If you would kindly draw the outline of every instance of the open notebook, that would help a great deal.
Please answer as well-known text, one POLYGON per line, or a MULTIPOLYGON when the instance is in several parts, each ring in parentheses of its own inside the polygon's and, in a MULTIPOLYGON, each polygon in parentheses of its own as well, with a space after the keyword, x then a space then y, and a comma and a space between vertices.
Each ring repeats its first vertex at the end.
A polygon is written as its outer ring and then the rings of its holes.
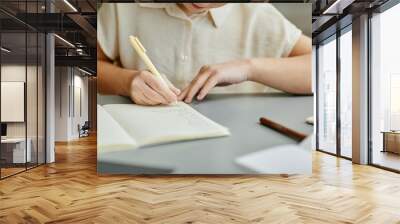
POLYGON ((218 124, 204 116, 183 102, 178 102, 177 104, 168 106, 158 106, 150 107, 131 104, 112 104, 101 106, 99 104, 97 109, 98 115, 98 148, 99 152, 103 152, 116 151, 137 148, 142 146, 158 144, 179 141, 225 136, 230 134, 228 129, 218 124))

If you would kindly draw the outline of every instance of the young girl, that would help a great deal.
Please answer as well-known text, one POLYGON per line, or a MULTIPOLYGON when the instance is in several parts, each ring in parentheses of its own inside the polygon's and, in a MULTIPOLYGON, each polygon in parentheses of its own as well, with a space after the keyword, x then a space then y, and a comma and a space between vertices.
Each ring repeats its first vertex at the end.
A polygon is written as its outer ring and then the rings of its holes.
POLYGON ((210 92, 246 93, 253 92, 268 92, 272 88, 295 94, 311 94, 311 40, 283 16, 270 4, 180 3, 107 3, 102 5, 98 13, 98 87, 100 93, 129 96, 135 104, 150 105, 168 104, 180 100, 190 103, 193 99, 202 100, 210 92), (168 84, 164 86, 159 78, 150 73, 130 44, 129 35, 138 36, 147 51, 146 53, 160 72, 164 74, 168 84))

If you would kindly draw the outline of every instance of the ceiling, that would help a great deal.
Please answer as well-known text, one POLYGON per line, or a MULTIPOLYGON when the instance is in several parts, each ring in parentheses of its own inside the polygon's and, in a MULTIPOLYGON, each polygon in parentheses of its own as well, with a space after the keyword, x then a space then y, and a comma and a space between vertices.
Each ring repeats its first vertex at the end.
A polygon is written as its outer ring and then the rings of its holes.
POLYGON ((96 0, 49 0, 45 1, 29 0, 0 0, 0 26, 2 33, 1 37, 3 46, 12 51, 8 53, 2 51, 2 55, 7 56, 2 58, 3 62, 5 60, 24 63, 26 55, 29 62, 32 58, 36 58, 36 52, 42 49, 44 44, 37 44, 36 36, 46 32, 56 33, 55 43, 56 65, 78 66, 94 73, 96 72, 96 0))
MULTIPOLYGON (((60 38, 55 38, 56 52, 56 65, 71 65, 84 67, 94 72, 96 71, 96 9, 97 5, 96 0, 47 0, 47 6, 45 0, 0 0, 0 27, 2 31, 2 45, 13 51, 7 55, 10 59, 15 58, 22 58, 28 51, 28 58, 37 51, 33 35, 28 35, 27 40, 25 40, 25 32, 55 32, 60 38), (26 51, 25 49, 25 41, 29 43, 26 51), (73 47, 61 39, 63 39, 75 46, 73 47)), ((314 43, 330 35, 340 26, 344 26, 348 23, 351 23, 352 17, 357 15, 361 12, 375 8, 387 2, 387 0, 292 0, 291 2, 297 2, 312 3, 312 34, 314 43)), ((104 0, 98 2, 111 2, 111 0, 104 0)), ((275 0, 271 2, 289 2, 283 1, 275 0)))
POLYGON ((374 10, 389 1, 387 0, 312 0, 313 8, 312 30, 313 40, 314 44, 318 43, 323 40, 335 33, 337 29, 341 29, 345 27, 351 23, 353 18, 358 16, 363 13, 374 10))

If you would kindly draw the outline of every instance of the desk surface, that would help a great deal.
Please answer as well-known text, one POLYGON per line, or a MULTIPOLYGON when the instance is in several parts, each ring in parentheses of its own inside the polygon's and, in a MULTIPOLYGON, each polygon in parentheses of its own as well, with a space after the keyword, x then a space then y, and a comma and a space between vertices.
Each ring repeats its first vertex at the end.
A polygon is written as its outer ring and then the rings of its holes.
MULTIPOLYGON (((295 141, 281 134, 259 124, 258 120, 261 116, 265 116, 286 126, 305 133, 312 134, 313 127, 305 123, 305 119, 313 114, 313 96, 292 96, 284 94, 237 94, 235 95, 209 95, 205 101, 192 103, 193 108, 218 123, 229 128, 232 136, 224 137, 166 144, 118 152, 98 153, 98 161, 97 168, 100 173, 129 173, 133 174, 150 173, 202 174, 226 174, 255 173, 236 164, 235 159, 246 154, 283 144, 295 144, 295 141)), ((130 103, 128 99, 123 97, 99 95, 98 100, 99 104, 130 103)))

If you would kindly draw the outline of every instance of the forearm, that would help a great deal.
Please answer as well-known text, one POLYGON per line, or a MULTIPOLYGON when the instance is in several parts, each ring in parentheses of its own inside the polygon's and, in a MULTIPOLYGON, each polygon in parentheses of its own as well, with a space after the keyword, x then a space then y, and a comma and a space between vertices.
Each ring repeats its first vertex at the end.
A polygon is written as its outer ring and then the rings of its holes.
POLYGON ((250 68, 248 76, 248 80, 257 82, 289 93, 298 94, 310 94, 312 91, 311 58, 311 54, 305 54, 305 55, 283 58, 257 58, 249 60, 250 68))
POLYGON ((99 59, 97 63, 98 67, 98 89, 99 93, 106 94, 126 96, 130 96, 130 87, 134 76, 137 71, 133 70, 127 69, 122 68, 107 61, 100 60, 99 59))

